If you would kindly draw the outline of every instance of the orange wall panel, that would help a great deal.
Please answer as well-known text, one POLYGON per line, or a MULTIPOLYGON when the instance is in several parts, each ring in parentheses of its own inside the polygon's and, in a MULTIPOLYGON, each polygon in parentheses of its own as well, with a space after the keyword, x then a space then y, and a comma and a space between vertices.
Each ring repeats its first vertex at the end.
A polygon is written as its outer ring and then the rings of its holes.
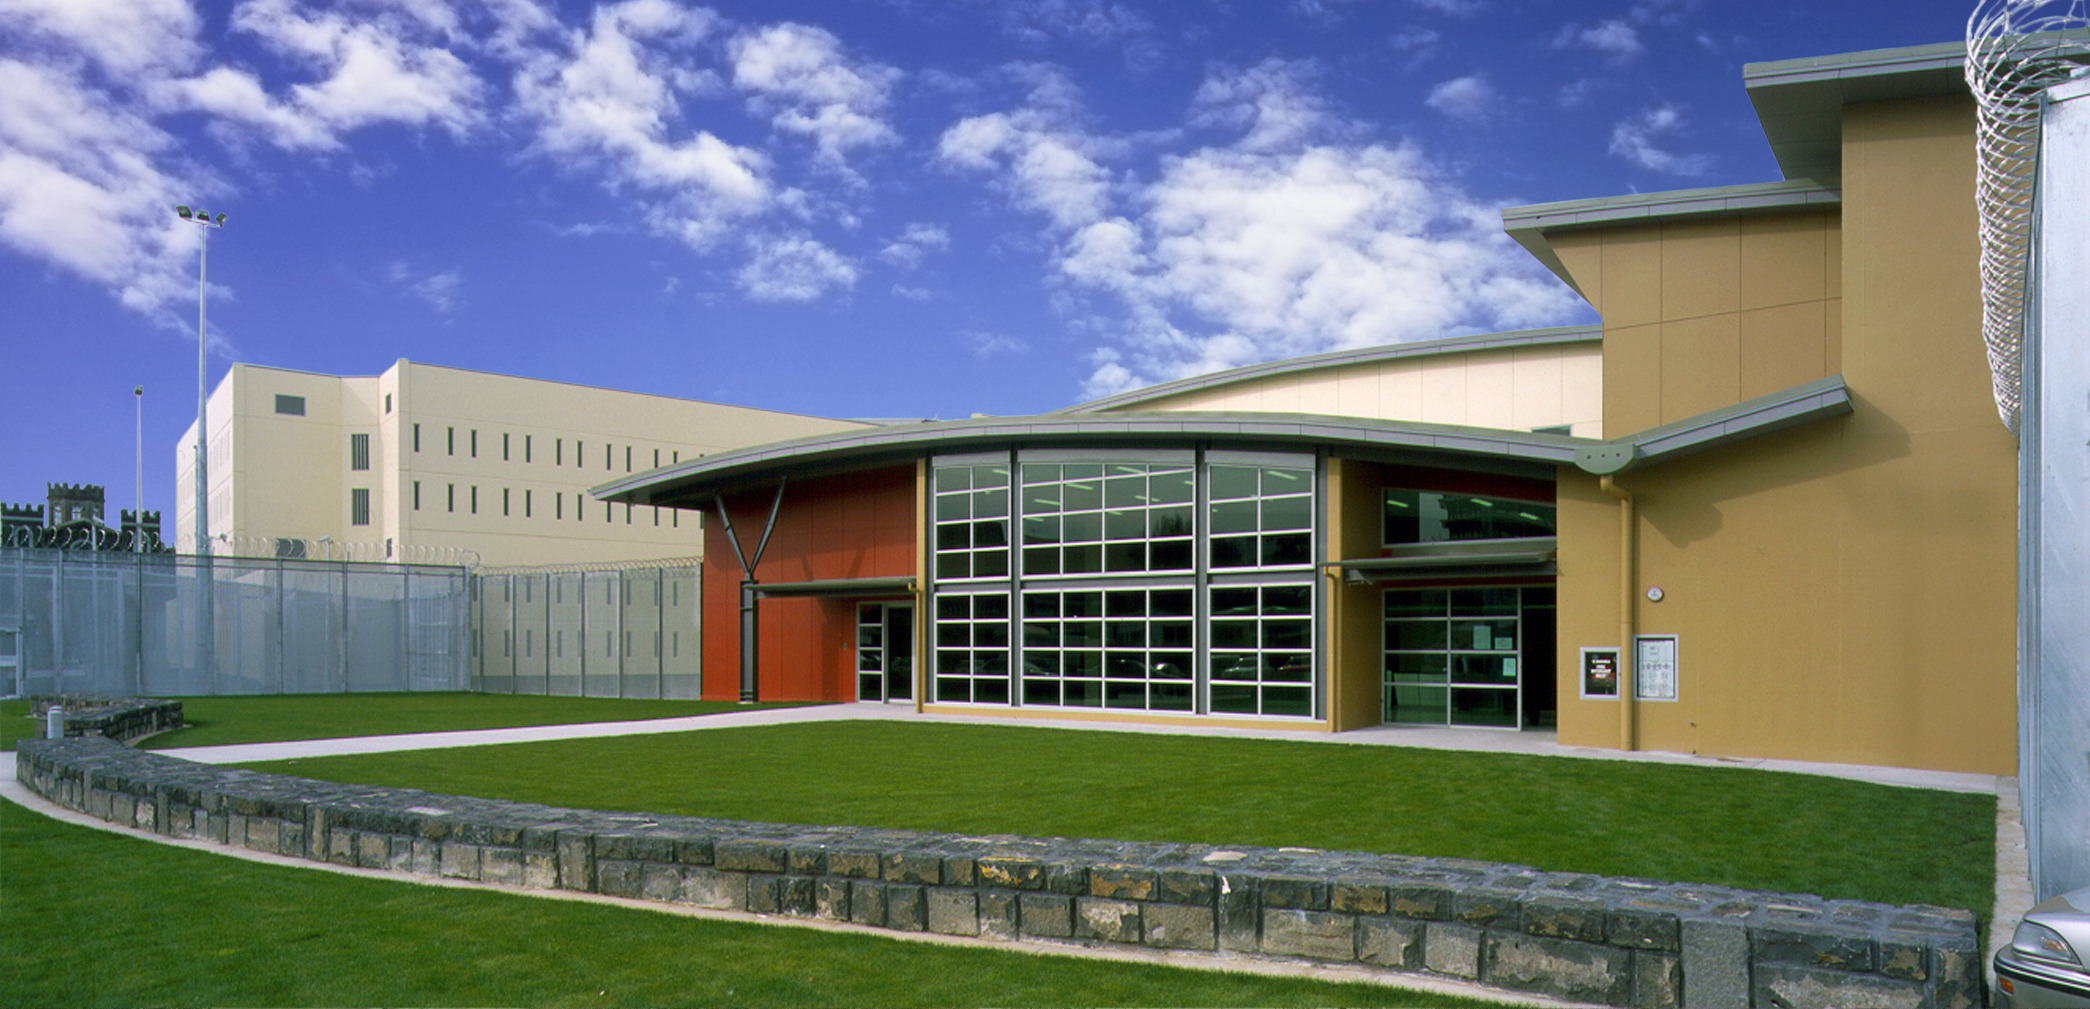
MULTIPOLYGON (((755 573, 760 583, 915 576, 916 476, 911 464, 886 469, 790 482, 785 488, 775 527, 755 573)), ((853 701, 855 599, 773 598, 759 602, 759 691, 761 700, 853 701)), ((715 512, 707 516, 705 535, 703 697, 715 700, 738 700, 740 676, 740 565, 715 512)), ((726 500, 744 552, 753 554, 777 490, 769 486, 727 496, 726 500)))

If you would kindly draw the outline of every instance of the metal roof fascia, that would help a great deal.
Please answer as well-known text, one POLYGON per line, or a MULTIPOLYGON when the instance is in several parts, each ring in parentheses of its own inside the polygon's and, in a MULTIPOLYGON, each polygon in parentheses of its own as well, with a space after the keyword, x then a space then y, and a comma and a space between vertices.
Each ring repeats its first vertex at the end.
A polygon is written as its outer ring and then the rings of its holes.
POLYGON ((937 424, 852 431, 735 450, 607 482, 589 490, 595 496, 617 499, 679 482, 723 482, 784 463, 845 463, 851 456, 885 454, 901 457, 934 451, 940 445, 1080 439, 1275 440, 1387 445, 1555 464, 1569 462, 1582 439, 1441 425, 1363 421, 1311 415, 1205 414, 1185 411, 1099 416, 1049 415, 1030 418, 942 422, 937 424))
POLYGON ((1776 393, 1599 444, 1611 450, 1599 457, 1609 462, 1593 462, 1588 454, 1577 458, 1576 464, 1585 471, 1598 474, 1626 472, 1817 420, 1850 414, 1853 408, 1847 387, 1839 374, 1776 393))
POLYGON ((887 595, 913 591, 915 584, 914 575, 805 581, 801 582, 756 584, 754 590, 758 596, 799 597, 821 597, 887 595))
POLYGON ((1680 190, 1505 208, 1502 212, 1504 231, 1569 286, 1582 293, 1547 239, 1546 232, 1614 225, 1625 225, 1722 214, 1765 213, 1819 206, 1841 205, 1840 190, 1812 179, 1789 179, 1785 181, 1693 190, 1680 190))
POLYGON ((1847 103, 1967 92, 1962 72, 1966 47, 1962 41, 1896 49, 1878 50, 1744 65, 1743 82, 1773 154, 1786 178, 1841 175, 1841 108, 1847 103))

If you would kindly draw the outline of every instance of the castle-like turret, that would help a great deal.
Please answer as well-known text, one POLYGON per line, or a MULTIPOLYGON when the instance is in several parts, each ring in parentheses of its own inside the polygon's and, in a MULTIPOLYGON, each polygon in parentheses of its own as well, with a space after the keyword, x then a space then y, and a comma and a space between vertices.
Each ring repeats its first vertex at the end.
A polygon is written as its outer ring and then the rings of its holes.
POLYGON ((85 520, 98 524, 102 522, 105 508, 105 495, 103 486, 87 484, 74 485, 50 482, 47 486, 47 499, 49 510, 49 526, 62 526, 85 520))

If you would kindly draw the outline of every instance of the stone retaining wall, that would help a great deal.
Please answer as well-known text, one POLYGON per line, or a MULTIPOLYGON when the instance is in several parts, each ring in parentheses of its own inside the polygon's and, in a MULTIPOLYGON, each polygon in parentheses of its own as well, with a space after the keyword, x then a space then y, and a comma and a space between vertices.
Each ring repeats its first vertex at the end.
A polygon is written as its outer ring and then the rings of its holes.
POLYGON ((1966 912, 1558 872, 1465 860, 1322 851, 944 834, 587 811, 370 786, 342 785, 199 764, 92 739, 21 742, 16 775, 30 789, 71 809, 167 835, 405 874, 562 889, 919 932, 1335 963, 1474 981, 1495 987, 1618 1006, 1970 1006, 1981 1004, 1983 979, 1974 917, 1966 912))
POLYGON ((98 736, 125 742, 182 727, 184 721, 182 701, 174 700, 106 697, 94 695, 61 694, 57 695, 32 695, 28 698, 35 716, 41 721, 50 707, 56 706, 64 708, 64 733, 67 737, 98 736))

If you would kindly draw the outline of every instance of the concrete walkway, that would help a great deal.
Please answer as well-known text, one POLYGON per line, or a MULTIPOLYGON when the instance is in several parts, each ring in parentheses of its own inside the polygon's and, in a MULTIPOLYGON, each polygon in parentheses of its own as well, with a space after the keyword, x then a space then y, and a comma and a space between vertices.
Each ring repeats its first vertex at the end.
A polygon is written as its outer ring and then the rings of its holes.
MULTIPOLYGON (((1337 745, 1391 745, 1455 751, 1519 753, 1558 757, 1716 766, 1829 776, 1892 786, 1991 794, 1998 796, 1995 917, 1988 924, 1990 958, 2032 902, 2014 778, 1912 769, 1778 760, 1722 758, 1648 751, 1631 752, 1560 745, 1554 732, 1395 726, 1381 726, 1337 734, 1280 729, 1254 729, 1207 725, 1185 726, 1000 716, 992 714, 942 715, 916 713, 908 704, 853 703, 789 708, 770 708, 680 718, 164 749, 163 753, 205 763, 231 764, 311 757, 695 731, 751 726, 858 720, 907 721, 1273 739, 1337 745)), ((54 816, 66 813, 15 783, 13 752, 0 753, 0 796, 54 816)), ((168 839, 68 813, 61 819, 162 841, 168 839)), ((206 845, 207 850, 247 858, 249 852, 206 845)), ((1081 951, 1046 945, 1045 951, 1086 956, 1081 951)), ((1465 989, 1493 999, 1505 994, 1487 989, 1465 989)))
POLYGON ((672 719, 564 725, 167 749, 162 752, 205 763, 241 763, 307 757, 688 731, 749 726, 849 720, 882 720, 1045 727, 1076 730, 1273 739, 1341 745, 1391 745, 1455 751, 1523 753, 1535 755, 1729 767, 1822 775, 1889 785, 1966 792, 1994 793, 1998 784, 1995 776, 1872 766, 1760 759, 1719 758, 1649 751, 1630 752, 1560 745, 1554 732, 1411 726, 1381 726, 1335 734, 1282 728, 1254 729, 1206 725, 1189 726, 1002 716, 920 714, 903 704, 853 703, 789 708, 771 708, 672 719))

